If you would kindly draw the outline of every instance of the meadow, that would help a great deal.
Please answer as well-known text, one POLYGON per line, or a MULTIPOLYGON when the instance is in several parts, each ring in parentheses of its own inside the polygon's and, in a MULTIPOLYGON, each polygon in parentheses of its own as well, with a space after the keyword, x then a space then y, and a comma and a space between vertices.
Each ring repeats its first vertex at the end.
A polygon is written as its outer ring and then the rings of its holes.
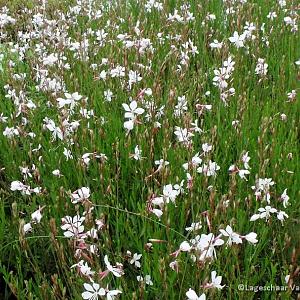
POLYGON ((0 3, 0 299, 137 299, 159 300, 164 299, 299 299, 300 289, 300 160, 300 114, 299 93, 300 65, 299 2, 291 0, 220 0, 200 1, 150 0, 107 1, 93 0, 13 0, 0 3))

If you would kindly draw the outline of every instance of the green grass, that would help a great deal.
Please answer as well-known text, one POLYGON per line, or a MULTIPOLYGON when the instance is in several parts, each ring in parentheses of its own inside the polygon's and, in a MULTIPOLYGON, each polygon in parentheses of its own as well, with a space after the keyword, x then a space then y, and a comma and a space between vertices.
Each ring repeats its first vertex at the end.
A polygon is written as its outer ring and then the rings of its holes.
MULTIPOLYGON (((85 213, 94 204, 94 209, 85 222, 85 230, 95 226, 94 220, 103 218, 106 226, 98 233, 99 240, 91 240, 99 249, 98 256, 87 253, 82 257, 94 271, 105 271, 103 259, 107 254, 111 263, 122 262, 125 275, 118 279, 111 274, 101 281, 96 275, 93 279, 104 287, 121 290, 120 299, 186 299, 185 293, 192 287, 198 295, 205 293, 208 299, 288 299, 296 297, 296 291, 240 291, 237 285, 260 286, 286 286, 284 277, 290 274, 290 283, 300 287, 298 271, 300 250, 299 201, 300 192, 299 153, 299 118, 300 114, 299 95, 300 68, 295 63, 300 57, 300 31, 293 33, 283 20, 296 7, 296 3, 288 2, 286 12, 274 1, 250 1, 235 8, 236 13, 226 16, 226 2, 214 1, 194 1, 189 8, 196 20, 185 24, 167 21, 168 14, 180 9, 183 1, 165 1, 162 11, 145 12, 145 1, 120 1, 110 8, 103 2, 103 17, 91 20, 86 16, 61 18, 59 12, 66 14, 76 1, 50 2, 44 13, 34 1, 26 3, 30 11, 21 13, 24 1, 13 1, 8 4, 10 10, 8 14, 16 19, 16 23, 5 25, 3 31, 8 35, 1 43, 0 54, 4 55, 0 77, 0 112, 7 118, 7 123, 0 123, 0 245, 1 299, 82 299, 83 283, 90 282, 71 267, 80 260, 74 256, 74 241, 63 236, 61 218, 85 213), (240 234, 257 233, 258 244, 254 245, 246 242, 231 247, 217 246, 217 258, 210 263, 194 263, 186 252, 178 255, 179 273, 175 272, 168 266, 174 259, 170 254, 177 250, 180 244, 196 235, 185 231, 185 227, 200 220, 203 226, 196 234, 219 234, 219 230, 229 225, 240 234), (33 32, 31 17, 41 11, 49 20, 56 19, 58 24, 48 32, 63 31, 73 42, 82 40, 86 31, 104 29, 108 34, 104 47, 99 47, 94 36, 88 35, 90 61, 78 60, 67 46, 47 36, 29 40, 23 61, 18 60, 17 54, 10 51, 14 43, 24 43, 18 36, 18 31, 33 32), (161 195, 164 185, 178 183, 187 177, 182 165, 200 151, 203 143, 210 143, 214 148, 203 160, 214 160, 220 167, 216 177, 208 177, 189 170, 194 179, 193 189, 176 197, 176 204, 166 204, 161 220, 147 211, 147 202, 153 194, 161 195), (159 121, 162 127, 156 130, 153 111, 148 122, 145 117, 146 113, 139 117, 139 122, 128 135, 123 127, 124 115, 123 103, 130 103, 129 97, 136 99, 144 88, 152 88, 152 99, 157 109, 165 105, 165 113, 159 121), (61 90, 56 95, 37 89, 36 66, 48 69, 50 78, 58 77, 70 93, 77 92, 88 99, 76 107, 72 116, 58 108, 56 99, 65 95, 61 90), (250 217, 267 204, 256 199, 252 187, 259 178, 272 178, 275 184, 271 189, 271 206, 286 212, 290 216, 283 224, 274 216, 268 223, 261 219, 250 223, 250 217), (213 85, 214 70, 219 68, 230 55, 235 62, 235 68, 228 82, 236 90, 226 106, 221 100, 219 89, 213 85), (52 141, 50 131, 42 128, 45 116, 51 119, 61 128, 64 120, 81 122, 78 130, 71 134, 73 145, 66 140, 52 141), (124 79, 108 77, 105 82, 96 78, 103 69, 107 71, 118 65, 141 72, 142 80, 129 90, 124 79), (125 50, 116 35, 127 33, 131 39, 139 39, 133 30, 139 20, 140 38, 149 38, 155 51, 142 54, 134 47, 125 50), (18 92, 23 91, 37 106, 35 110, 23 109, 19 116, 13 101, 6 97, 6 83, 18 92), (60 66, 43 66, 41 56, 34 51, 37 43, 44 43, 47 55, 57 52, 65 56, 70 69, 64 69, 60 66), (174 133, 175 127, 189 128, 197 118, 203 133, 193 136, 193 145, 187 148, 177 141, 174 133), (248 48, 237 48, 227 40, 235 31, 242 32, 246 21, 254 23, 256 39, 244 42, 248 48), (229 165, 238 164, 244 151, 249 151, 251 171, 247 181, 228 173, 229 165), (192 40, 200 53, 190 57, 188 66, 177 72, 182 44, 192 40), (11 181, 19 180, 33 187, 39 186, 43 188, 42 194, 23 195, 10 189, 11 181), (70 200, 70 193, 85 186, 91 189, 91 203, 73 205, 70 200), (41 223, 32 225, 33 231, 24 235, 21 227, 30 221, 31 214, 44 205, 41 223), (223 290, 202 288, 210 279, 213 269, 222 277, 223 290), (188 110, 179 119, 173 115, 178 96, 184 95, 188 102, 188 110), (87 152, 105 153, 107 162, 92 158, 88 168, 83 165, 80 157, 87 152), (268 66, 268 74, 262 79, 254 73, 258 58, 264 58, 268 66), (126 253, 129 249, 132 253, 142 253, 141 270, 130 264, 126 253), (31 178, 23 180, 19 167, 31 167, 34 163, 35 169, 31 178), (18 127, 20 135, 9 139, 2 134, 6 127, 18 127), (150 176, 156 168, 154 161, 162 158, 170 163, 165 169, 150 176), (144 286, 137 281, 136 276, 151 274, 153 285, 144 286), (199 104, 212 104, 212 110, 199 116, 195 106, 199 104), (286 187, 290 204, 286 209, 278 199, 286 187), (137 144, 141 148, 144 159, 137 161, 131 157, 137 144), (210 49, 209 44, 215 39, 225 42, 222 49, 210 49), (83 118, 79 111, 81 107, 95 112, 90 119, 83 118), (113 100, 109 103, 104 100, 104 91, 109 89, 113 92, 113 100), (294 101, 288 102, 287 94, 294 89, 298 94, 294 101), (63 154, 64 148, 70 149, 74 158, 67 161, 63 154), (150 239, 163 240, 149 250, 146 246, 150 239), (13 74, 27 73, 24 82, 14 79, 13 74), (272 21, 266 17, 270 11, 276 11, 277 17, 272 21), (51 172, 59 168, 63 177, 54 177, 51 172), (181 40, 167 40, 166 36, 181 35, 181 40), (215 14, 216 21, 206 21, 207 14, 215 14), (166 41, 161 44, 156 36, 161 32, 166 41), (100 66, 102 58, 108 58, 109 66, 100 66), (211 225, 210 229, 203 212, 207 212, 211 225), (97 72, 91 69, 90 64, 98 64, 97 72), (262 41, 263 37, 268 37, 269 48, 262 41), (239 120, 238 128, 231 125, 233 120, 239 120), (34 132, 37 137, 29 138, 28 132, 34 132), (152 67, 148 69, 139 68, 137 64, 152 67), (259 29, 265 22, 265 34, 259 29), (279 116, 284 113, 287 117, 285 122, 279 116), (16 64, 13 68, 8 65, 10 60, 16 64), (22 122, 22 116, 28 120, 25 126, 22 122), (42 149, 34 151, 40 143, 42 149)), ((148 111, 145 104, 138 100, 138 106, 148 111)), ((299 24, 299 15, 294 18, 299 24)))

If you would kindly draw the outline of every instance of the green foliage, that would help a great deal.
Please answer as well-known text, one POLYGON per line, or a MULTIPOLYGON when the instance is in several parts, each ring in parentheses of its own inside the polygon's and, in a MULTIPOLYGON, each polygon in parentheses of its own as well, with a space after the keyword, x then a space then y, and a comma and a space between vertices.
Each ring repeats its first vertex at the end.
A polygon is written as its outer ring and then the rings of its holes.
MULTIPOLYGON (((299 266, 299 182, 299 118, 300 114, 299 97, 293 102, 287 102, 287 93, 299 87, 299 69, 294 62, 299 59, 300 47, 299 33, 292 34, 283 22, 284 14, 275 6, 275 1, 252 1, 240 10, 239 20, 234 20, 236 15, 225 16, 223 1, 194 1, 190 8, 196 19, 192 24, 170 24, 156 11, 146 14, 142 11, 144 1, 122 1, 98 20, 89 20, 84 16, 78 17, 77 23, 68 29, 68 35, 76 40, 89 28, 96 30, 104 28, 108 20, 113 24, 119 24, 118 34, 128 32, 133 35, 133 28, 139 19, 142 34, 153 42, 156 53, 139 56, 135 50, 124 51, 121 42, 109 43, 91 55, 91 61, 78 61, 68 49, 64 52, 71 70, 50 70, 60 74, 66 84, 67 90, 87 97, 87 109, 94 109, 95 117, 89 120, 82 118, 77 132, 73 136, 74 144, 69 146, 66 141, 52 141, 50 132, 43 129, 43 120, 46 116, 58 123, 63 119, 58 110, 55 96, 36 89, 34 70, 40 59, 32 47, 27 51, 25 59, 21 63, 4 42, 0 47, 4 57, 0 74, 0 112, 7 116, 14 115, 8 122, 0 125, 0 245, 1 299, 81 299, 83 283, 89 281, 70 268, 76 261, 72 241, 64 237, 61 228, 61 218, 83 213, 84 207, 70 203, 70 192, 87 185, 91 191, 91 200, 95 205, 93 213, 96 219, 104 218, 106 224, 96 243, 99 249, 99 256, 91 256, 89 263, 94 270, 105 271, 103 259, 106 254, 114 262, 123 262, 125 276, 116 279, 110 274, 105 283, 122 290, 121 299, 185 299, 185 293, 192 287, 199 295, 203 282, 209 282, 212 269, 223 277, 224 290, 205 290, 208 299, 258 299, 290 299, 296 293, 289 290, 282 292, 267 291, 254 293, 237 289, 239 284, 251 286, 285 285, 285 275, 295 274, 294 284, 299 284, 296 271, 299 266), (257 232, 258 243, 254 246, 246 243, 228 248, 224 246, 217 249, 217 259, 210 264, 194 264, 185 252, 178 257, 180 270, 177 274, 168 266, 174 259, 170 254, 177 250, 181 242, 192 237, 184 229, 193 222, 201 220, 203 227, 199 233, 208 233, 209 229, 204 216, 205 211, 209 212, 212 232, 216 235, 228 225, 241 234, 257 232), (182 165, 196 154, 206 142, 213 145, 212 159, 222 167, 216 178, 207 178, 194 172, 195 181, 192 191, 177 198, 176 205, 167 205, 161 220, 146 211, 147 201, 153 194, 161 195, 163 185, 177 183, 186 178, 182 165), (141 122, 128 136, 123 128, 124 116, 123 103, 129 103, 129 97, 135 98, 143 88, 152 88, 156 107, 166 106, 160 130, 156 130, 153 122, 141 122), (263 204, 256 200, 252 188, 257 178, 273 178, 276 184, 272 192, 272 201, 277 201, 284 189, 288 189, 291 205, 285 210, 289 216, 282 226, 279 220, 249 222, 250 218, 263 204), (26 73, 26 94, 37 105, 37 109, 24 113, 30 124, 25 129, 36 134, 34 141, 22 136, 10 140, 1 134, 6 128, 21 124, 21 116, 15 116, 14 104, 7 99, 4 84, 13 84, 12 75, 16 73, 26 73), (115 64, 125 65, 130 70, 134 70, 137 63, 145 65, 151 60, 151 70, 143 76, 143 81, 129 90, 123 87, 117 77, 107 81, 95 80, 97 75, 91 71, 90 63, 101 64, 101 59, 107 57, 115 64), (191 39, 200 52, 189 60, 189 66, 181 75, 177 71, 178 60, 170 51, 173 40, 160 44, 156 38, 159 31, 174 36, 179 33, 185 40, 191 39), (270 47, 266 47, 259 38, 253 40, 250 49, 237 49, 226 40, 237 28, 242 31, 242 24, 251 20, 261 26, 265 21, 270 47), (235 87, 235 95, 231 97, 227 107, 220 99, 219 91, 212 83, 213 73, 231 53, 234 57, 235 69, 231 85, 235 87), (189 150, 175 141, 174 126, 185 127, 199 117, 195 108, 197 103, 213 105, 212 111, 199 118, 203 132, 195 137, 193 147, 189 150), (39 170, 27 181, 33 186, 41 186, 45 189, 41 195, 24 195, 10 190, 11 181, 22 180, 19 167, 33 165, 39 170), (228 173, 229 166, 238 162, 243 151, 249 151, 251 171, 248 182, 228 173), (22 227, 39 207, 45 206, 41 223, 34 226, 32 233, 24 235, 22 227), (188 100, 187 118, 174 118, 173 111, 177 97, 184 95, 188 100), (89 152, 104 153, 108 159, 105 163, 93 159, 88 169, 81 162, 82 155, 89 152), (258 58, 264 58, 269 65, 267 77, 260 81, 254 70, 258 58), (126 250, 143 254, 141 270, 133 267, 126 259, 126 250), (167 170, 149 177, 155 169, 154 161, 163 157, 171 163, 167 170), (150 274, 154 285, 143 288, 137 281, 136 276, 150 274), (229 45, 220 50, 212 50, 208 44, 215 38, 229 45), (140 146, 144 159, 136 161, 130 157, 136 145, 140 146), (110 88, 114 95, 112 103, 105 103, 103 93, 110 88), (273 7, 279 16, 272 23, 265 17, 273 7), (217 15, 213 26, 208 22, 202 26, 202 22, 209 13, 217 15), (62 153, 65 147, 71 150, 74 158, 67 161, 62 153), (153 244, 152 251, 145 250, 150 238, 163 241, 153 244), (56 168, 64 175, 58 178, 51 175, 56 168), (15 62, 14 70, 8 67, 9 59, 15 62), (235 119, 240 121, 237 129, 231 124, 235 119), (43 146, 37 153, 31 150, 39 145, 43 146), (288 119, 284 122, 280 116, 283 112, 288 119), (204 96, 206 91, 211 91, 210 96, 204 96), (207 188, 213 185, 213 193, 207 188)), ((18 20, 16 24, 7 28, 8 40, 16 42, 16 33, 25 28, 30 17, 19 12, 25 7, 35 10, 37 1, 0 1, 0 6, 7 5, 18 20)), ((46 11, 50 19, 56 17, 59 11, 66 12, 71 1, 54 1, 49 1, 46 11)), ((164 5, 165 14, 172 13, 181 1, 167 1, 164 5)), ((116 39, 115 27, 106 27, 110 39, 116 39)), ((57 45, 49 45, 48 54, 55 52, 57 45)), ((74 119, 82 117, 77 110, 74 119)))

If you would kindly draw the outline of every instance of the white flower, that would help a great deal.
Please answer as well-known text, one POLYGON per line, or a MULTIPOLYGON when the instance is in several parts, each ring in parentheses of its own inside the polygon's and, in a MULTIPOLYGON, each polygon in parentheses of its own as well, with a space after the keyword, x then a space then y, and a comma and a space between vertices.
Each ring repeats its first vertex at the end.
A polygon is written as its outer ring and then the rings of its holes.
POLYGON ((124 77, 125 75, 125 67, 119 65, 117 66, 115 67, 117 68, 112 69, 110 72, 112 78, 119 77, 124 77))
POLYGON ((77 105, 77 101, 81 100, 82 98, 83 97, 76 92, 71 94, 69 93, 65 93, 65 98, 57 98, 57 100, 59 108, 61 108, 65 106, 66 105, 70 105, 70 109, 72 109, 77 105))
POLYGON ((136 83, 142 80, 142 78, 138 72, 136 71, 134 71, 130 70, 128 74, 129 78, 128 85, 130 90, 131 88, 133 83, 136 83))
POLYGON ((277 209, 273 208, 269 206, 264 207, 266 208, 260 208, 257 210, 261 213, 258 214, 254 214, 250 219, 250 221, 254 221, 258 219, 264 219, 265 217, 266 221, 270 218, 270 217, 272 213, 277 213, 277 209))
POLYGON ((289 199, 289 196, 287 194, 287 189, 285 189, 281 196, 281 200, 283 201, 283 206, 286 208, 289 203, 288 204, 289 199))
POLYGON ((231 123, 234 128, 236 129, 238 126, 240 122, 241 121, 235 120, 233 121, 231 122, 233 123, 231 123))
POLYGON ((277 17, 277 13, 275 12, 269 12, 269 15, 268 13, 267 18, 271 19, 272 20, 277 17))
POLYGON ((145 278, 145 282, 147 285, 151 285, 152 287, 153 283, 151 279, 151 276, 150 275, 146 275, 145 278))
POLYGON ((23 227, 23 229, 25 234, 32 231, 32 228, 31 223, 26 223, 23 227))
POLYGON ((77 267, 81 274, 85 275, 83 276, 87 276, 89 277, 94 275, 95 273, 95 272, 91 270, 91 269, 88 265, 88 263, 83 261, 82 259, 81 261, 80 261, 76 264, 72 265, 71 268, 77 267))
POLYGON ((260 219, 260 214, 256 214, 252 215, 252 217, 250 219, 250 221, 255 221, 259 219, 260 219))
POLYGON ((192 248, 188 242, 186 241, 185 241, 181 243, 179 249, 181 250, 179 251, 185 252, 189 252, 192 248))
POLYGON ((229 40, 232 44, 233 42, 237 48, 245 47, 244 46, 245 35, 243 34, 239 35, 237 31, 235 31, 232 37, 229 38, 229 40))
POLYGON ((199 259, 202 261, 206 259, 211 258, 211 259, 216 258, 216 253, 215 248, 216 246, 220 246, 224 244, 224 240, 220 239, 219 237, 215 237, 213 233, 209 233, 208 235, 205 234, 201 234, 201 237, 194 240, 191 240, 191 242, 196 244, 196 248, 200 250, 201 252, 199 259))
POLYGON ((263 199, 265 199, 269 205, 270 201, 270 193, 269 191, 271 186, 272 186, 275 184, 271 178, 259 178, 256 184, 256 187, 254 186, 251 188, 255 190, 255 194, 257 198, 261 198, 263 196, 263 199), (263 195, 262 194, 263 192, 263 195))
POLYGON ((164 197, 162 196, 160 197, 156 197, 151 200, 151 203, 160 207, 161 208, 163 208, 165 203, 164 197))
POLYGON ((288 216, 284 211, 280 211, 277 213, 277 217, 279 221, 280 220, 283 224, 283 221, 286 219, 284 218, 288 218, 288 216))
POLYGON ((205 143, 203 144, 202 145, 202 151, 203 149, 204 153, 207 153, 211 151, 212 149, 212 145, 207 144, 209 143, 205 143))
POLYGON ((239 169, 238 172, 239 175, 241 179, 243 179, 247 181, 249 180, 245 176, 250 174, 250 171, 248 170, 239 169))
POLYGON ((242 239, 241 239, 239 234, 235 233, 229 225, 227 225, 226 230, 220 229, 220 233, 221 232, 223 236, 228 237, 227 243, 230 247, 232 244, 233 243, 238 244, 242 243, 242 239))
POLYGON ((191 122, 191 125, 194 126, 190 129, 193 131, 199 133, 203 133, 203 131, 198 125, 198 119, 197 119, 193 122, 191 122))
POLYGON ((76 237, 80 236, 83 232, 84 231, 84 227, 82 224, 85 219, 85 217, 81 217, 78 215, 77 215, 73 217, 73 218, 69 216, 62 218, 62 222, 63 224, 61 227, 61 229, 65 231, 64 234, 64 236, 69 237, 76 237))
POLYGON ((115 298, 117 295, 123 293, 119 290, 110 290, 112 291, 107 291, 106 298, 107 296, 107 300, 111 300, 115 299, 115 298))
POLYGON ((216 176, 216 171, 220 169, 220 165, 219 167, 216 162, 209 161, 207 174, 205 175, 210 176, 216 176))
POLYGON ((155 209, 155 208, 150 211, 153 213, 160 219, 163 214, 163 211, 160 209, 155 209))
POLYGON ((226 69, 226 73, 230 75, 234 70, 234 68, 235 62, 234 62, 232 57, 230 55, 223 63, 223 69, 224 67, 226 69))
POLYGON ((13 181, 12 183, 11 181, 11 185, 10 189, 13 191, 22 191, 28 187, 21 182, 19 181, 13 181))
POLYGON ((184 194, 184 180, 183 180, 179 183, 174 185, 174 189, 176 190, 178 195, 180 194, 184 194))
POLYGON ((257 75, 266 76, 268 71, 268 64, 266 64, 264 59, 260 58, 259 57, 256 67, 255 72, 257 75))
POLYGON ((170 164, 169 163, 169 162, 163 159, 159 159, 161 160, 155 160, 154 164, 159 166, 158 167, 157 171, 161 170, 162 168, 170 164))
POLYGON ((176 135, 179 142, 183 142, 184 144, 189 145, 191 143, 191 139, 194 135, 194 134, 190 132, 189 133, 187 128, 181 128, 176 126, 175 129, 174 134, 176 135))
POLYGON ((31 214, 31 218, 33 222, 37 223, 41 223, 40 222, 42 218, 41 210, 42 210, 41 208, 37 210, 31 214))
POLYGON ((34 189, 31 189, 30 186, 26 185, 19 181, 14 181, 10 183, 12 184, 11 185, 10 189, 13 191, 20 191, 21 193, 22 194, 29 195, 33 192, 35 193, 39 193, 41 189, 41 188, 38 187, 34 189))
POLYGON ((198 297, 198 296, 195 291, 190 288, 188 291, 187 293, 186 291, 186 295, 188 298, 188 300, 206 300, 206 295, 204 293, 198 297))
POLYGON ((47 65, 51 66, 55 64, 58 60, 58 55, 53 53, 48 56, 43 58, 43 65, 47 66, 47 65))
POLYGON ((168 184, 163 187, 163 197, 166 203, 169 203, 169 201, 175 202, 175 200, 179 193, 178 192, 176 189, 173 189, 172 184, 168 184))
POLYGON ((189 226, 191 227, 186 227, 185 230, 188 231, 196 231, 202 228, 201 222, 195 222, 197 223, 193 223, 189 226))
POLYGON ((136 160, 141 160, 142 158, 141 153, 142 155, 142 149, 141 151, 138 145, 136 145, 135 150, 135 152, 132 157, 136 160))
POLYGON ((57 170, 53 170, 52 173, 54 176, 60 177, 61 175, 60 170, 56 169, 57 170))
POLYGON ((191 161, 183 164, 182 167, 186 170, 188 170, 189 166, 193 167, 191 168, 196 168, 202 163, 202 159, 199 156, 199 152, 197 153, 193 156, 191 161))
POLYGON ((199 156, 199 152, 195 154, 192 158, 191 163, 192 161, 192 166, 195 167, 193 166, 197 166, 202 163, 202 160, 199 156))
POLYGON ((123 125, 125 129, 128 129, 126 130, 131 131, 134 127, 134 121, 132 120, 127 120, 129 121, 125 121, 123 125))
POLYGON ((179 270, 179 265, 177 260, 173 261, 169 264, 169 266, 172 270, 177 272, 178 274, 179 270))
POLYGON ((184 111, 187 111, 188 108, 186 98, 185 96, 181 96, 183 97, 178 97, 178 102, 176 106, 175 105, 174 116, 177 117, 181 116, 184 111))
POLYGON ((6 123, 8 118, 9 117, 5 117, 2 112, 0 115, 0 123, 6 123))
POLYGON ((12 128, 6 127, 4 131, 3 130, 3 135, 7 137, 8 138, 12 138, 14 136, 18 136, 19 134, 19 132, 17 128, 11 127, 12 128))
POLYGON ((91 158, 89 157, 93 155, 93 153, 86 153, 84 154, 83 154, 81 158, 83 162, 86 166, 90 166, 89 165, 91 158))
POLYGON ((250 169, 250 168, 249 164, 248 164, 251 158, 250 158, 248 154, 250 152, 246 152, 242 157, 242 161, 244 164, 244 168, 246 169, 250 169))
POLYGON ((296 98, 297 93, 296 90, 292 90, 291 92, 287 93, 288 98, 291 102, 292 101, 296 98))
POLYGON ((140 261, 139 263, 140 258, 141 260, 142 254, 140 254, 134 253, 133 257, 130 262, 130 264, 134 264, 136 266, 134 267, 140 268, 141 266, 140 261))
POLYGON ((96 283, 92 283, 92 285, 87 283, 84 283, 84 287, 86 291, 81 294, 83 299, 93 300, 97 300, 99 296, 104 296, 106 293, 104 288, 100 288, 100 285, 96 283))
POLYGON ((108 256, 106 255, 105 254, 104 261, 107 268, 113 275, 117 277, 121 277, 123 275, 123 271, 121 267, 121 263, 120 265, 119 263, 120 267, 119 266, 117 267, 113 267, 108 260, 108 256))
POLYGON ((74 204, 79 203, 77 202, 82 202, 86 200, 90 197, 90 189, 87 187, 83 187, 75 191, 71 194, 71 202, 74 204))
POLYGON ((212 48, 214 48, 221 49, 223 46, 223 42, 219 42, 218 40, 214 39, 213 42, 212 42, 208 45, 212 48))
POLYGON ((258 242, 257 238, 256 240, 257 234, 253 232, 250 233, 245 236, 245 238, 246 240, 251 243, 254 244, 258 242))
POLYGON ((211 274, 211 278, 212 280, 210 284, 209 283, 210 287, 215 288, 222 289, 225 285, 221 286, 222 276, 216 276, 216 271, 212 271, 211 274))
POLYGON ((98 237, 97 230, 95 228, 91 228, 90 230, 86 232, 86 236, 90 237, 94 239, 98 239, 98 237))
POLYGON ((151 276, 149 275, 147 275, 146 274, 145 279, 141 276, 137 276, 137 281, 141 282, 145 282, 147 285, 151 285, 152 287, 153 283, 151 279, 151 276))
POLYGON ((113 94, 109 88, 108 90, 104 91, 104 93, 105 101, 110 102, 112 101, 113 94))
POLYGON ((99 79, 106 80, 107 72, 104 70, 102 70, 99 75, 99 79))
POLYGON ((220 165, 219 167, 216 162, 212 162, 211 159, 208 164, 203 164, 203 166, 198 168, 197 171, 198 173, 202 173, 207 176, 216 176, 216 171, 220 169, 220 165))
POLYGON ((145 278, 145 280, 146 284, 151 285, 153 285, 153 283, 151 279, 151 276, 150 275, 146 275, 145 278))
POLYGON ((35 194, 40 194, 42 190, 42 188, 40 187, 35 187, 35 188, 30 190, 30 192, 37 193, 35 194))
POLYGON ((231 165, 228 170, 231 172, 235 172, 237 169, 237 167, 235 165, 231 165))
POLYGON ((64 149, 63 153, 65 156, 67 160, 72 159, 73 159, 73 155, 72 155, 71 151, 64 147, 64 149))
POLYGON ((280 118, 282 121, 286 121, 287 119, 287 115, 283 113, 281 115, 280 113, 280 118))
POLYGON ((134 99, 129 105, 124 103, 122 105, 125 111, 125 118, 130 119, 135 119, 136 116, 144 113, 144 109, 143 108, 139 108, 137 107, 137 103, 134 99))
POLYGON ((230 77, 228 73, 227 68, 219 68, 218 70, 214 70, 214 74, 215 76, 213 78, 213 84, 218 87, 222 90, 226 89, 228 86, 228 84, 226 80, 230 77))
POLYGON ((89 252, 96 255, 98 251, 98 247, 97 246, 93 244, 94 245, 89 245, 88 250, 89 252))
POLYGON ((53 141, 54 140, 58 139, 63 140, 64 136, 62 130, 58 127, 56 127, 55 122, 52 120, 46 117, 43 121, 44 121, 44 128, 49 130, 52 134, 53 141))

